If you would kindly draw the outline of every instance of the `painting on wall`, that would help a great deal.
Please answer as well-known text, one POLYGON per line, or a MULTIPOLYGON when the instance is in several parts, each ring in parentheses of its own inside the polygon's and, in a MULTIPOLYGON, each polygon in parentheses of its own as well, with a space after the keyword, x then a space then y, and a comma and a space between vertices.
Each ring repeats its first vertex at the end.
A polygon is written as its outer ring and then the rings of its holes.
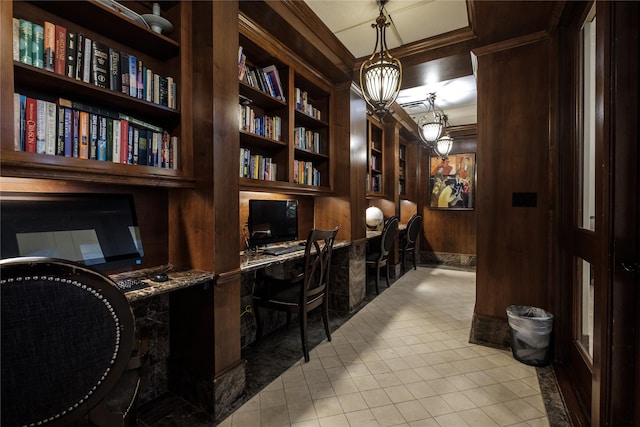
POLYGON ((447 159, 442 159, 438 157, 430 157, 430 173, 429 180, 430 196, 428 202, 428 206, 432 209, 465 210, 474 210, 476 180, 475 169, 475 153, 450 154, 447 159))

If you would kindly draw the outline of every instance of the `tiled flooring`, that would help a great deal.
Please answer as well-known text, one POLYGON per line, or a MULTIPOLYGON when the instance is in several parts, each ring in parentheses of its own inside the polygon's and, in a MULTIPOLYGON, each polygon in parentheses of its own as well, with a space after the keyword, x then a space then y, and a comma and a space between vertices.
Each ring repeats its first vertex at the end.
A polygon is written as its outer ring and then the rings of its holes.
POLYGON ((475 345, 468 342, 475 297, 475 273, 448 269, 419 268, 408 272, 345 323, 332 333, 332 342, 323 341, 312 351, 310 363, 299 360, 219 424, 223 427, 283 426, 363 426, 550 426, 535 368, 517 362, 508 351, 475 345))

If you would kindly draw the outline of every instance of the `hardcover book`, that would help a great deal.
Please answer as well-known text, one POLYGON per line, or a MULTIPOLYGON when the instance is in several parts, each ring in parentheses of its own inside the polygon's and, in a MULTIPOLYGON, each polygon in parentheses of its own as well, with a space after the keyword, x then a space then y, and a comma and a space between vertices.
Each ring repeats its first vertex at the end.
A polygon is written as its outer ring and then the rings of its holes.
POLYGON ((144 99, 144 77, 145 79, 143 62, 140 58, 137 61, 136 74, 137 72, 136 85, 136 97, 139 99, 144 99))
POLYGON ((13 43, 13 61, 20 61, 20 20, 14 17, 12 21, 13 43))
POLYGON ((92 44, 92 51, 91 59, 92 75, 91 82, 97 86, 105 88, 109 88, 110 77, 109 64, 109 49, 103 44, 94 40, 92 44))
POLYGON ((122 92, 122 79, 121 64, 120 53, 117 49, 109 48, 109 58, 110 80, 109 85, 110 89, 115 91, 122 92))
POLYGON ((89 113, 80 110, 79 115, 79 158, 84 159, 89 159, 89 113))
POLYGON ((67 77, 75 79, 76 77, 76 71, 77 49, 76 50, 77 42, 77 35, 73 32, 67 31, 66 40, 66 45, 65 74, 67 77))
POLYGON ((36 99, 29 97, 25 98, 25 151, 34 153, 36 152, 37 138, 37 103, 36 99))
POLYGON ((86 83, 91 83, 91 74, 92 50, 92 40, 85 36, 84 39, 83 60, 82 75, 82 81, 86 83))
POLYGON ((128 121, 121 119, 120 122, 120 163, 126 164, 129 163, 129 128, 128 121))
POLYGON ((65 152, 65 143, 64 145, 65 138, 65 107, 61 107, 57 109, 57 126, 56 143, 55 154, 60 156, 64 156, 65 152))
POLYGON ((68 108, 63 107, 64 111, 64 127, 63 131, 64 135, 64 156, 69 157, 73 155, 72 147, 73 143, 73 117, 72 110, 68 108))
POLYGON ((32 28, 32 65, 33 65, 39 68, 44 68, 44 30, 42 26, 33 23, 32 28))
POLYGON ((32 51, 33 37, 33 24, 29 21, 24 19, 20 19, 20 37, 19 46, 20 62, 22 62, 29 65, 33 65, 32 51))
POLYGON ((148 165, 148 142, 147 131, 144 129, 137 130, 138 134, 138 163, 136 164, 143 165, 148 165))
POLYGON ((106 161, 113 162, 114 138, 114 130, 113 123, 114 119, 110 118, 105 118, 106 122, 106 161))
POLYGON ((129 65, 129 55, 124 52, 120 52, 121 63, 120 67, 121 71, 121 92, 127 95, 130 95, 130 88, 129 65))
POLYGON ((66 27, 59 25, 55 25, 55 72, 61 75, 65 75, 66 58, 67 32, 66 27))
POLYGON ((36 102, 37 107, 36 114, 37 112, 36 121, 36 153, 44 154, 46 151, 46 138, 47 114, 46 101, 38 99, 36 102))
POLYGON ((72 157, 76 158, 80 158, 80 112, 77 110, 72 110, 72 149, 71 153, 72 157))
POLYGON ((81 81, 82 81, 84 73, 84 52, 85 38, 83 33, 77 33, 76 42, 76 58, 75 67, 76 65, 75 74, 75 79, 81 81))
POLYGON ((89 160, 97 160, 98 156, 98 115, 89 112, 89 160))
POLYGON ((54 24, 45 20, 44 25, 44 68, 48 71, 55 72, 55 37, 56 33, 55 24, 54 24))
POLYGON ((116 119, 112 120, 113 132, 113 146, 112 161, 115 163, 121 163, 121 149, 122 145, 121 140, 121 125, 120 120, 116 119))
POLYGON ((129 55, 129 68, 128 66, 129 74, 129 95, 133 97, 137 97, 137 59, 134 55, 129 55))
POLYGON ((107 161, 107 118, 103 116, 97 116, 97 153, 96 158, 100 161, 107 161))

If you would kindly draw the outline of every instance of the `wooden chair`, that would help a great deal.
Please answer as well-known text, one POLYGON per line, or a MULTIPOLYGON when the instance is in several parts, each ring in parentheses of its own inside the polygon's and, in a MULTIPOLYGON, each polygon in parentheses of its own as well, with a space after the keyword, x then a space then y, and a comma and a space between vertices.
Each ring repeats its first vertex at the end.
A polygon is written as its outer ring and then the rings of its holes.
POLYGON ((268 276, 263 276, 263 286, 253 295, 253 304, 257 329, 257 339, 261 339, 263 326, 260 317, 259 307, 287 312, 287 323, 289 323, 293 313, 297 314, 299 320, 302 346, 305 362, 309 362, 309 350, 307 340, 307 316, 310 311, 321 306, 323 322, 327 338, 331 342, 331 336, 328 321, 328 293, 330 282, 330 268, 333 246, 339 227, 332 230, 311 230, 306 241, 304 260, 304 271, 288 281, 268 276))
POLYGON ((374 268, 376 272, 375 284, 376 288, 376 293, 379 294, 379 283, 380 269, 386 266, 386 279, 387 287, 390 287, 388 257, 393 246, 398 228, 399 221, 397 216, 391 216, 385 223, 379 241, 379 245, 377 245, 368 249, 366 257, 366 263, 367 267, 374 268))
POLYGON ((422 227, 422 215, 418 214, 414 214, 409 220, 405 232, 400 241, 400 252, 402 271, 403 275, 405 272, 405 261, 407 253, 412 253, 413 263, 414 269, 417 269, 416 261, 419 235, 422 227))
POLYGON ((79 425, 120 426, 135 424, 135 407, 142 379, 141 373, 143 359, 132 353, 136 349, 134 316, 125 295, 110 278, 94 270, 72 262, 47 258, 15 258, 0 261, 1 321, 1 426, 46 425, 79 425))

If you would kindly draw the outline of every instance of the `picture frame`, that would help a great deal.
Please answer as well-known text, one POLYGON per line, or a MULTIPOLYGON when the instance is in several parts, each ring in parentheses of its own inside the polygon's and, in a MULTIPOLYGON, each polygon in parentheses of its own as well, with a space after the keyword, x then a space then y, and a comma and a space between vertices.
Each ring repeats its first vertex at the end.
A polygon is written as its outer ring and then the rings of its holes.
POLYGON ((475 206, 476 180, 476 157, 475 153, 461 153, 459 154, 451 154, 445 159, 438 157, 430 157, 429 162, 430 169, 429 180, 429 196, 427 203, 430 209, 453 210, 474 210, 475 206))

